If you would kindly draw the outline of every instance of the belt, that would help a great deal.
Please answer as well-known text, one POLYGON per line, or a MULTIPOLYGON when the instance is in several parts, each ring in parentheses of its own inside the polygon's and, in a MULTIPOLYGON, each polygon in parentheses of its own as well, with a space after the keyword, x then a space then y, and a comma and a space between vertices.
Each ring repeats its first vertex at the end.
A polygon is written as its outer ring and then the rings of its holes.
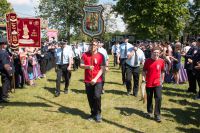
POLYGON ((130 66, 130 65, 126 63, 126 65, 132 68, 138 68, 140 66, 130 66))
POLYGON ((69 64, 64 64, 60 65, 62 64, 56 64, 59 66, 64 66, 69 64))

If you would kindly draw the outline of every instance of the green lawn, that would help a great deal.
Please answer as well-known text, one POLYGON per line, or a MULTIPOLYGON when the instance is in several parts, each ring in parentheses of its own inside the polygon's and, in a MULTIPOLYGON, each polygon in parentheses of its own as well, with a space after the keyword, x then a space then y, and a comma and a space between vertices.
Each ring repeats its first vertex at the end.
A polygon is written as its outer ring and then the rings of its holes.
POLYGON ((162 107, 162 122, 158 123, 153 120, 145 118, 146 106, 140 99, 140 94, 137 98, 133 96, 127 96, 125 86, 121 85, 121 74, 117 67, 115 69, 111 61, 110 66, 110 71, 106 73, 105 93, 102 97, 102 110, 103 122, 101 123, 92 122, 86 120, 90 112, 84 88, 83 77, 83 70, 79 70, 72 73, 72 78, 69 86, 70 91, 67 95, 63 93, 58 97, 54 97, 55 81, 56 74, 53 70, 47 73, 47 78, 36 81, 38 87, 27 87, 23 89, 16 89, 16 92, 10 94, 11 98, 10 103, 4 104, 0 103, 0 133, 86 133, 118 133, 141 132, 149 133, 178 132, 193 133, 200 132, 200 102, 193 99, 195 95, 186 93, 185 91, 189 85, 185 84, 176 86, 172 84, 164 84, 162 107))

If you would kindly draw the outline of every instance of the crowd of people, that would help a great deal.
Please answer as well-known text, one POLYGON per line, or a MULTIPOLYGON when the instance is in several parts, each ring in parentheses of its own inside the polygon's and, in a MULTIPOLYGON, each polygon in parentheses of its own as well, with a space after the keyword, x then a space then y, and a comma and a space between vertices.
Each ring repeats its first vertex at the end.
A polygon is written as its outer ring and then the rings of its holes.
MULTIPOLYGON (((5 40, 0 41, 0 66, 2 87, 0 90, 0 102, 8 102, 9 97, 8 92, 13 90, 11 88, 22 88, 26 85, 35 86, 34 80, 47 77, 45 72, 55 67, 56 75, 55 97, 59 97, 61 88, 60 89, 61 80, 65 81, 64 93, 68 95, 68 88, 70 84, 71 72, 72 69, 77 70, 79 67, 85 70, 84 80, 86 92, 91 112, 89 120, 95 120, 98 122, 102 122, 101 113, 101 96, 104 92, 105 72, 108 71, 109 61, 109 57, 107 51, 103 48, 103 44, 99 38, 93 38, 88 47, 80 46, 78 44, 70 45, 66 42, 43 42, 42 47, 40 48, 27 48, 9 49, 5 40)), ((200 38, 187 43, 183 45, 178 41, 174 43, 157 41, 153 42, 149 41, 137 41, 134 43, 129 43, 129 39, 128 36, 124 36, 124 41, 122 42, 115 41, 111 51, 114 58, 114 67, 118 66, 121 70, 122 84, 126 86, 128 96, 131 95, 137 97, 139 89, 141 68, 142 68, 142 83, 146 83, 147 105, 147 117, 153 117, 153 107, 152 102, 153 94, 155 100, 154 117, 157 122, 161 122, 160 112, 162 97, 162 87, 164 82, 177 84, 188 81, 189 84, 188 93, 196 93, 196 99, 200 99, 200 90, 197 95, 197 91, 196 81, 200 88, 200 38), (185 58, 184 66, 182 63, 181 57, 185 58)))
POLYGON ((118 64, 121 69, 122 79, 122 84, 126 86, 128 96, 132 94, 133 96, 137 97, 138 93, 139 84, 140 70, 141 66, 143 66, 142 78, 142 82, 146 84, 147 104, 147 117, 153 117, 153 107, 152 102, 153 94, 155 100, 154 117, 157 122, 161 122, 160 111, 161 107, 162 95, 162 87, 164 82, 177 84, 174 86, 177 87, 176 85, 181 83, 185 83, 188 79, 189 87, 187 92, 196 94, 195 99, 200 99, 200 89, 198 94, 197 91, 197 87, 196 82, 200 88, 200 37, 196 40, 194 39, 190 42, 185 43, 187 44, 182 44, 178 41, 174 43, 158 41, 153 42, 151 41, 138 41, 134 44, 129 43, 129 39, 126 35, 123 42, 116 41, 112 47, 112 54, 114 57, 114 67, 118 64), (182 63, 181 57, 185 58, 184 62, 184 66, 182 63), (133 81, 131 80, 133 76, 133 81))

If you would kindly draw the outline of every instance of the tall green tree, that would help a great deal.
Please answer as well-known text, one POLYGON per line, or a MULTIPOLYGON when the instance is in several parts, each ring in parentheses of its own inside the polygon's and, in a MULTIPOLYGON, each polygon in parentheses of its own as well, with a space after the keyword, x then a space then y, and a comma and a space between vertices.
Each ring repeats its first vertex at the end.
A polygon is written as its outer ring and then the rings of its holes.
POLYGON ((98 2, 98 0, 39 0, 39 16, 45 19, 48 19, 50 27, 58 29, 61 34, 61 38, 66 38, 70 43, 70 38, 71 36, 70 31, 72 30, 75 32, 80 32, 81 21, 83 16, 83 14, 82 7, 86 4, 93 4, 98 2))
POLYGON ((193 0, 193 2, 189 4, 190 18, 187 24, 187 26, 185 30, 185 32, 190 33, 188 34, 194 35, 196 36, 200 34, 200 0, 193 0))
POLYGON ((8 2, 6 1, 8 0, 0 0, 0 17, 4 18, 6 13, 13 11, 13 8, 12 8, 10 3, 8 2))
POLYGON ((114 10, 123 15, 124 17, 123 19, 126 24, 127 22, 129 32, 133 32, 134 33, 140 38, 161 38, 167 34, 173 34, 178 37, 179 32, 185 27, 185 23, 189 16, 189 12, 187 6, 186 7, 188 0, 119 0, 114 8, 114 10))

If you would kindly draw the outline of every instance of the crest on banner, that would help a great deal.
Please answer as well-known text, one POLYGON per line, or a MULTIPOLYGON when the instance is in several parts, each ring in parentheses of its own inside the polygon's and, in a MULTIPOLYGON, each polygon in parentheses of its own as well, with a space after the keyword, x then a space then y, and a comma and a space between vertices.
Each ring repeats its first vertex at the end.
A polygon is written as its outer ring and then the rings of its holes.
POLYGON ((95 6, 84 6, 83 9, 84 13, 84 17, 82 23, 82 31, 87 35, 92 37, 97 36, 102 34, 104 30, 104 21, 102 17, 102 12, 104 8, 103 9, 102 5, 99 5, 95 6))

